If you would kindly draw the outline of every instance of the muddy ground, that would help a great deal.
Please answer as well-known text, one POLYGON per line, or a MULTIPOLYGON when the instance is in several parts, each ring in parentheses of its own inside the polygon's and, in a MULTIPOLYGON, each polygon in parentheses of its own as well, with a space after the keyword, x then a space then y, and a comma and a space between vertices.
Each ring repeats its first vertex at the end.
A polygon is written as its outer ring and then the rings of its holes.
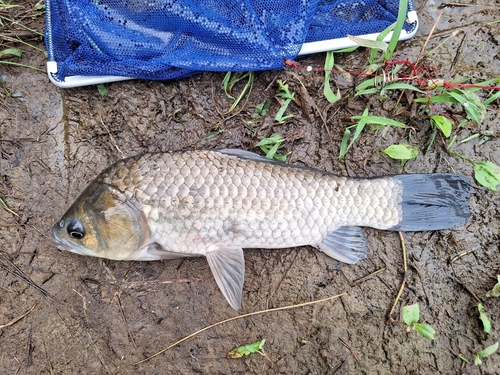
MULTIPOLYGON (((82 190, 105 166, 124 156, 156 151, 231 147, 255 151, 258 140, 275 132, 285 136, 290 164, 313 166, 347 176, 371 176, 399 173, 401 163, 377 154, 389 145, 405 141, 425 150, 432 133, 428 121, 412 115, 411 96, 402 97, 403 117, 397 117, 413 127, 409 130, 397 129, 365 131, 346 158, 346 169, 341 168, 337 160, 342 134, 352 115, 359 115, 367 105, 373 114, 396 118, 393 108, 398 95, 382 100, 376 96, 355 98, 341 75, 334 77, 345 98, 332 106, 323 98, 323 74, 293 69, 255 73, 255 84, 245 108, 234 117, 225 114, 232 103, 221 90, 222 73, 207 73, 173 82, 131 81, 107 84, 108 94, 101 97, 95 86, 65 90, 54 87, 44 74, 27 69, 0 65, 4 88, 22 97, 1 96, 0 127, 0 196, 18 216, 0 209, 0 324, 5 324, 35 307, 25 318, 0 329, 0 372, 4 374, 242 374, 500 374, 500 355, 496 352, 477 367, 460 360, 459 353, 471 361, 475 352, 500 340, 500 300, 485 297, 500 273, 499 242, 499 195, 473 182, 470 224, 451 230, 404 234, 408 264, 406 284, 393 316, 398 321, 401 306, 419 302, 422 321, 432 325, 437 332, 432 342, 387 317, 403 279, 402 245, 398 233, 367 229, 369 258, 354 265, 340 264, 310 247, 276 250, 247 250, 243 308, 239 313, 231 309, 219 291, 204 258, 155 262, 122 262, 97 259, 58 251, 51 241, 49 230, 82 190), (327 302, 240 319, 209 329, 141 365, 130 366, 205 326, 241 314, 316 300, 345 292, 344 296, 327 302), (289 110, 295 117, 280 126, 272 120, 280 105, 275 99, 278 79, 286 80, 304 105, 292 103, 289 110), (225 358, 231 348, 266 338, 265 350, 273 365, 257 353, 237 360, 225 358), (268 98, 273 102, 268 116, 248 124, 255 106, 268 98), (482 302, 493 327, 490 334, 484 333, 477 311, 478 302, 482 302), (20 271, 48 293, 48 297, 19 277, 20 271), (210 140, 199 139, 219 129, 223 132, 210 140), (375 277, 362 278, 382 269, 375 277), (308 95, 316 108, 307 105, 308 95)), ((417 37, 399 45, 395 57, 415 61, 440 11, 444 12, 427 46, 427 51, 441 45, 421 62, 435 66, 446 80, 463 77, 477 81, 500 76, 500 25, 486 23, 500 18, 499 1, 484 0, 473 6, 437 1, 416 1, 421 23, 417 37)), ((500 162, 499 101, 490 105, 486 120, 479 126, 470 123, 456 132, 459 140, 483 130, 496 134, 480 145, 480 138, 455 146, 455 150, 472 159, 500 162)), ((404 172, 456 172, 473 179, 472 165, 447 153, 438 137, 430 152, 406 163, 404 172)), ((364 50, 336 57, 343 69, 358 71, 366 65, 368 54, 364 50)), ((45 61, 42 55, 27 48, 21 62, 44 68, 45 61)), ((323 66, 323 54, 301 59, 303 65, 323 66)), ((460 120, 460 106, 446 110, 460 120)), ((41 31, 44 20, 34 20, 35 26, 41 31)))

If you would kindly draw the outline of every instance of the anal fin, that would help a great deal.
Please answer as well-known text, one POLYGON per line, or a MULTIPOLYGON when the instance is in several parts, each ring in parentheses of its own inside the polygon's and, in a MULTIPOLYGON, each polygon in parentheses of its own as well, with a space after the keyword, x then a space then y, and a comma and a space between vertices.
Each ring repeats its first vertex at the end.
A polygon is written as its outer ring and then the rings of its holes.
POLYGON ((330 234, 320 243, 317 246, 320 250, 329 256, 342 262, 353 264, 362 259, 366 258, 367 254, 366 240, 363 228, 355 226, 347 226, 339 228, 330 234))
POLYGON ((243 250, 240 248, 221 248, 208 252, 206 255, 209 265, 218 286, 230 305, 237 310, 241 309, 241 302, 245 270, 243 250))

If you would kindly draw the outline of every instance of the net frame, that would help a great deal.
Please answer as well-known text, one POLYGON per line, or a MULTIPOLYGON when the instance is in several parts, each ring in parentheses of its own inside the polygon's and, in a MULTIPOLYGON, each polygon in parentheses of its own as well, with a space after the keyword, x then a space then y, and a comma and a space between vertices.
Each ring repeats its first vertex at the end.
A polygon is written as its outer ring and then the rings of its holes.
MULTIPOLYGON (((53 10, 59 3, 68 0, 46 0, 46 26, 45 39, 48 53, 47 70, 48 76, 51 82, 57 86, 63 88, 68 88, 112 82, 141 78, 151 79, 147 77, 138 77, 131 75, 98 75, 74 74, 67 75, 61 74, 61 61, 58 62, 55 56, 62 55, 57 49, 56 43, 54 43, 55 35, 53 18, 55 14, 53 10)), ((297 54, 290 58, 294 58, 316 53, 354 47, 356 44, 346 36, 346 37, 309 41, 304 42, 297 54)), ((418 16, 410 0, 407 15, 405 26, 401 32, 398 39, 403 40, 409 39, 415 35, 418 29, 418 16)), ((377 32, 365 34, 355 35, 365 39, 376 40, 382 30, 377 32)), ((392 37, 392 31, 383 39, 388 42, 392 37)), ((234 69, 214 69, 214 71, 231 71, 234 69)))

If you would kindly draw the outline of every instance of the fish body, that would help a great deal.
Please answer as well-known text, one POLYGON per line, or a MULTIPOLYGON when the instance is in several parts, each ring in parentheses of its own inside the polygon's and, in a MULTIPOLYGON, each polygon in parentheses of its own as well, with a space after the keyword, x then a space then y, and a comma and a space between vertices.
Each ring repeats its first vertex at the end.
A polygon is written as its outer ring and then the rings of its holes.
POLYGON ((364 226, 387 230, 437 230, 465 224, 470 216, 467 200, 470 193, 470 184, 466 178, 453 174, 414 174, 365 179, 339 177, 327 172, 273 162, 249 152, 238 150, 220 150, 145 154, 118 161, 106 169, 89 185, 51 231, 59 249, 86 255, 118 260, 153 260, 195 256, 205 256, 223 294, 234 308, 240 309, 244 274, 243 248, 281 248, 310 245, 343 262, 354 263, 366 256, 366 243, 363 230, 364 226))

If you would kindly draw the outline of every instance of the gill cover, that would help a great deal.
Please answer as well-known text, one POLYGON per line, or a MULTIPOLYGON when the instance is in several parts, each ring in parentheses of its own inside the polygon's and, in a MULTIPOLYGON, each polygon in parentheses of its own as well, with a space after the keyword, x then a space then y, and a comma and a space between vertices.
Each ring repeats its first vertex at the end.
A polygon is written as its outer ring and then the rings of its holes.
POLYGON ((83 205, 83 211, 87 213, 91 225, 95 230, 95 234, 97 238, 98 252, 95 256, 121 260, 129 258, 132 254, 146 245, 149 237, 149 227, 142 211, 137 208, 124 194, 114 187, 107 185, 102 185, 95 192, 83 205))

